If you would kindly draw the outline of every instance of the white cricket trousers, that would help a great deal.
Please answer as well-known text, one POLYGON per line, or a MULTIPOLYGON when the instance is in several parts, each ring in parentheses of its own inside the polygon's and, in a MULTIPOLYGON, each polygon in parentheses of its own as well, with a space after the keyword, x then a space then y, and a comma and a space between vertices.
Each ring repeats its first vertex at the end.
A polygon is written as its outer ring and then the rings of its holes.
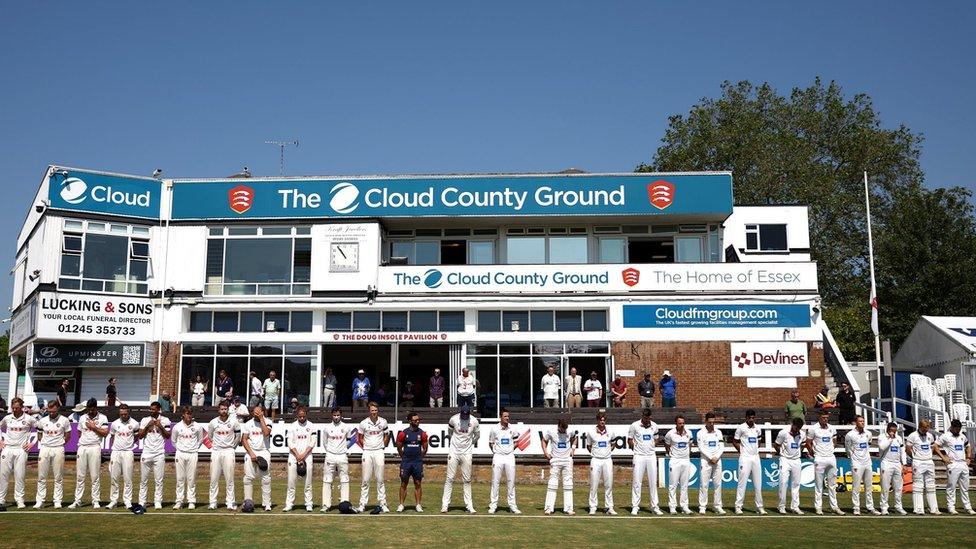
POLYGON ((460 471, 462 484, 463 499, 466 509, 473 509, 472 491, 471 484, 472 454, 468 453, 459 454, 451 452, 448 457, 442 503, 442 509, 448 508, 452 498, 453 484, 458 471, 460 471))
POLYGON ((154 504, 161 505, 163 498, 163 488, 165 468, 165 454, 160 454, 155 456, 147 456, 143 455, 140 460, 140 479, 139 502, 143 507, 147 507, 148 489, 151 474, 154 485, 154 504))
POLYGON ((799 510, 799 501, 801 481, 801 460, 798 458, 792 459, 781 457, 779 459, 779 494, 778 507, 781 511, 787 508, 787 492, 790 491, 790 504, 788 508, 792 510, 799 510))
POLYGON ((100 482, 101 446, 81 446, 77 448, 76 463, 76 480, 74 502, 80 505, 85 489, 85 482, 90 476, 91 494, 91 500, 93 504, 100 502, 100 482))
POLYGON ((736 492, 735 509, 741 509, 744 504, 747 487, 747 481, 751 479, 753 484, 755 506, 758 510, 763 508, 762 487, 762 476, 761 461, 759 456, 744 456, 740 455, 738 462, 738 480, 736 492))
MULTIPOLYGON (((38 477, 36 501, 42 503, 45 501, 47 493, 47 476, 49 471, 53 468, 54 480, 54 488, 53 501, 56 506, 60 506, 63 499, 63 470, 65 459, 64 447, 44 447, 42 446, 39 451, 38 464, 38 477)), ((4 486, 6 486, 6 481, 3 482, 4 486)))
MULTIPOLYGON (((292 456, 288 463, 288 485, 286 493, 285 508, 292 508, 296 497, 296 486, 299 476, 297 471, 298 463, 292 456)), ((305 504, 306 508, 312 508, 314 504, 312 493, 312 481, 314 465, 311 454, 303 461, 306 465, 306 473, 303 479, 304 483, 303 491, 305 504)))
POLYGON ((328 409, 332 409, 335 405, 336 400, 335 389, 330 389, 324 388, 322 395, 323 408, 328 409))
POLYGON ((873 470, 870 461, 857 463, 852 461, 851 465, 853 478, 851 495, 852 503, 852 508, 859 511, 860 507, 860 491, 863 483, 865 497, 865 509, 869 511, 874 511, 873 488, 873 470))
POLYGON ((10 476, 13 475, 14 479, 14 499, 19 504, 23 504, 25 496, 25 478, 26 472, 27 452, 21 447, 5 447, 0 454, 0 487, 0 503, 5 504, 10 476))
POLYGON ((245 500, 250 500, 254 503, 253 492, 253 484, 255 477, 259 477, 261 484, 262 506, 266 508, 271 507, 271 472, 270 468, 271 460, 271 455, 268 450, 254 452, 257 457, 263 457, 270 466, 266 471, 262 471, 258 466, 256 461, 252 461, 249 455, 245 453, 244 460, 243 492, 245 500))
POLYGON ((561 478, 563 489, 563 511, 567 513, 572 513, 574 508, 573 501, 573 466, 572 461, 558 462, 550 461, 550 474, 547 487, 547 493, 545 503, 545 512, 553 513, 561 478))
POLYGON ((489 507, 494 510, 497 506, 499 493, 499 486, 503 473, 507 482, 507 500, 509 509, 513 509, 517 508, 516 500, 515 481, 515 456, 512 454, 505 455, 495 454, 492 461, 492 482, 491 486, 489 507))
POLYGON ((132 483, 134 456, 132 450, 124 451, 117 451, 113 450, 111 454, 109 465, 110 479, 110 492, 109 503, 114 504, 119 502, 120 483, 120 479, 123 485, 122 495, 124 506, 129 509, 132 505, 132 483))
POLYGON ((387 504, 384 475, 385 457, 383 449, 377 450, 364 450, 362 454, 362 477, 360 501, 360 507, 363 508, 368 504, 370 483, 375 477, 376 485, 376 494, 379 505, 386 506, 387 504))
POLYGON ((923 501, 923 495, 928 504, 931 512, 934 513, 938 511, 938 506, 936 494, 935 476, 935 468, 932 460, 914 460, 912 465, 913 473, 913 481, 912 485, 913 495, 913 511, 917 514, 924 514, 925 510, 925 505, 923 501))
POLYGON ((639 508, 642 496, 643 480, 647 478, 651 510, 657 508, 659 504, 657 485, 657 460, 656 456, 634 455, 633 460, 632 495, 632 508, 639 508))
POLYGON ((880 481, 881 485, 880 502, 881 512, 887 512, 889 508, 888 495, 889 489, 894 489, 894 506, 896 510, 902 510, 903 482, 903 473, 901 464, 893 464, 882 461, 881 466, 881 476, 880 481))
POLYGON ((196 452, 187 452, 177 451, 175 457, 176 479, 176 504, 181 504, 184 502, 194 504, 196 503, 196 478, 198 455, 196 452))
POLYGON ((969 495, 970 474, 965 462, 955 462, 948 465, 947 470, 947 484, 946 488, 947 506, 950 511, 955 510, 956 494, 958 488, 964 509, 968 511, 972 508, 969 495))
POLYGON ((699 486, 699 507, 701 511, 707 509, 709 488, 711 487, 713 494, 713 508, 717 510, 722 508, 722 472, 721 457, 714 465, 708 458, 701 458, 699 468, 700 483, 699 486))
POLYGON ((327 454, 324 469, 322 494, 323 508, 330 508, 332 505, 332 484, 335 476, 339 476, 340 488, 340 501, 349 501, 349 473, 348 456, 345 454, 327 454))
POLYGON ((602 481, 604 490, 604 502, 608 511, 614 507, 613 498, 613 466, 612 459, 608 458, 591 458, 590 465, 590 477, 589 506, 590 510, 596 510, 598 506, 598 487, 602 481))
POLYGON ((216 506, 219 488, 220 477, 223 476, 225 483, 225 502, 227 507, 233 507, 235 504, 235 485, 234 480, 235 458, 235 453, 234 449, 212 449, 210 459, 210 471, 209 502, 210 506, 216 506))
POLYGON ((832 509, 838 508, 836 492, 837 488, 837 469, 836 458, 832 456, 830 457, 815 457, 815 464, 814 506, 817 511, 822 510, 823 493, 825 480, 827 484, 827 491, 830 505, 832 509))
POLYGON ((669 502, 669 508, 673 513, 677 508, 679 503, 682 510, 687 509, 689 504, 688 491, 691 463, 689 459, 677 459, 673 458, 669 460, 669 480, 668 484, 669 502))

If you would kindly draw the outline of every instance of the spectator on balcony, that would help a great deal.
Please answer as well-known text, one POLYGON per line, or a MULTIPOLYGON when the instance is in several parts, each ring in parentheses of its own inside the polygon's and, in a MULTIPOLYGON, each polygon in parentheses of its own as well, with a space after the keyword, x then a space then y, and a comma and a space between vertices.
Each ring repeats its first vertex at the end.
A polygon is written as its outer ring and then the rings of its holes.
POLYGON ((233 382, 226 372, 225 370, 220 370, 216 384, 217 401, 230 401, 234 398, 233 382))
POLYGON ((600 407, 604 396, 602 383, 598 379, 598 374, 594 370, 590 375, 590 379, 585 382, 583 389, 587 396, 587 407, 600 407))
POLYGON ((323 407, 330 410, 336 406, 336 389, 338 385, 337 379, 333 372, 332 368, 326 368, 323 377, 323 395, 322 397, 323 407))
POLYGON ((108 384, 106 388, 106 403, 107 407, 115 407, 117 404, 117 379, 114 377, 108 379, 108 384))
POLYGON ((652 408, 655 391, 655 385, 651 378, 651 373, 645 373, 643 381, 638 382, 638 391, 640 398, 640 405, 641 409, 647 409, 652 408))
POLYGON ((626 395, 628 391, 628 387, 626 381, 622 379, 621 374, 616 374, 614 379, 610 386, 612 399, 612 407, 622 407, 626 395))
POLYGON ((856 396, 849 384, 843 380, 840 391, 835 398, 839 412, 839 420, 840 424, 850 424, 854 422, 856 415, 855 408, 856 396))
POLYGON ((57 398, 60 407, 67 408, 67 398, 69 383, 69 379, 63 379, 61 384, 57 392, 57 398))
POLYGON ((790 398, 785 405, 785 412, 787 423, 791 423, 792 419, 798 418, 806 422, 806 407, 804 402, 799 399, 799 394, 797 389, 792 389, 790 398))
POLYGON ((203 376, 198 374, 190 384, 191 398, 191 404, 196 407, 205 405, 205 396, 208 388, 208 384, 204 380, 203 376))
POLYGON ((576 368, 570 368, 569 375, 565 377, 564 384, 564 393, 566 396, 566 406, 572 408, 579 408, 582 404, 582 391, 583 383, 582 376, 578 375, 576 368))
POLYGON ((439 368, 435 368, 432 376, 429 381, 429 407, 443 407, 443 401, 445 386, 445 378, 441 376, 441 372, 439 368))
POLYGON ((365 376, 365 371, 361 369, 357 371, 357 377, 352 381, 353 409, 367 409, 369 400, 369 396, 371 389, 371 384, 369 378, 365 376))
POLYGON ((408 409, 413 408, 415 399, 414 386, 413 382, 407 381, 404 386, 404 389, 400 397, 400 406, 408 409))
POLYGON ((171 395, 166 391, 164 391, 159 399, 161 411, 168 413, 173 411, 173 404, 171 395))
POLYGON ((547 374, 543 375, 541 379, 541 388, 543 395, 544 405, 547 408, 557 407, 559 400, 559 393, 561 385, 560 378, 556 375, 554 366, 548 366, 547 370, 547 374))
POLYGON ((675 378, 671 376, 670 370, 664 370, 662 377, 659 383, 660 390, 662 398, 662 407, 667 408, 672 408, 676 407, 676 390, 677 384, 675 378))
POLYGON ((459 407, 466 405, 470 408, 476 407, 475 399, 476 389, 474 377, 470 375, 469 369, 465 367, 457 378, 456 385, 457 402, 459 407))
POLYGON ((828 409, 836 407, 836 403, 830 398, 829 393, 829 387, 825 384, 820 391, 816 395, 815 408, 820 409, 828 409))

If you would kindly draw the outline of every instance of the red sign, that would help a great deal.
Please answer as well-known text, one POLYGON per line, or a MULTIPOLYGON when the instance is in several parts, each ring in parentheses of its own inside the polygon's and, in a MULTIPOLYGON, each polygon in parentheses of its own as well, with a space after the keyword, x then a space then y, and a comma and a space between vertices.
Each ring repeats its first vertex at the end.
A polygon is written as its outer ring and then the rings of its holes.
POLYGON ((640 271, 636 269, 631 267, 626 269, 621 272, 623 281, 627 286, 632 287, 639 283, 640 271))
POLYGON ((675 186, 669 181, 659 180, 647 185, 648 197, 651 204, 660 210, 664 210, 673 203, 675 186))
POLYGON ((239 185, 228 190, 228 196, 229 206, 231 210, 238 214, 243 214, 251 208, 254 197, 254 190, 246 185, 239 185))

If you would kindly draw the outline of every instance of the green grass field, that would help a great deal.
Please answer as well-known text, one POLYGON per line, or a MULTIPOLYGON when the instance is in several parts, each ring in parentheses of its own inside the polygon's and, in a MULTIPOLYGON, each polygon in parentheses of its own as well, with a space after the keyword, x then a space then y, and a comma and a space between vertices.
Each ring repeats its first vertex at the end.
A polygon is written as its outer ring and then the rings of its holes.
MULTIPOLYGON (((280 479, 273 480, 274 511, 248 514, 206 510, 207 484, 199 478, 196 510, 172 511, 174 488, 173 471, 168 464, 164 498, 169 504, 160 511, 150 509, 145 516, 136 516, 125 510, 94 510, 87 504, 80 510, 54 510, 49 503, 42 511, 13 509, 0 515, 0 546, 7 547, 41 544, 59 546, 188 546, 293 544, 342 545, 377 547, 407 547, 438 546, 453 542, 489 547, 534 546, 644 547, 662 543, 672 546, 749 546, 794 548, 842 542, 853 546, 976 547, 976 516, 879 517, 863 516, 812 516, 812 494, 803 494, 801 504, 808 515, 782 517, 776 513, 776 493, 764 493, 768 516, 754 514, 751 491, 747 497, 746 515, 731 516, 734 493, 726 491, 723 498, 730 515, 653 516, 644 509, 639 517, 629 515, 630 487, 618 478, 614 496, 618 517, 586 516, 588 487, 577 485, 575 492, 576 517, 543 515, 544 485, 534 484, 518 485, 518 500, 523 516, 511 516, 504 507, 494 517, 486 514, 489 486, 484 482, 474 484, 474 500, 479 513, 470 517, 463 510, 460 485, 456 483, 451 513, 438 514, 443 484, 435 480, 425 484, 423 516, 409 508, 404 514, 348 516, 305 512, 300 492, 296 511, 281 513, 287 483, 280 479)), ((65 480, 66 505, 74 492, 73 464, 68 465, 65 480)), ((32 503, 36 485, 33 468, 29 468, 27 487, 28 506, 32 503)), ((399 483, 386 482, 391 508, 395 508, 399 483)), ((320 503, 321 477, 315 477, 313 490, 316 504, 320 503)), ((840 493, 839 500, 843 509, 850 509, 850 494, 840 493)), ((102 501, 107 500, 109 481, 103 470, 102 501)), ((354 476, 351 491, 353 501, 358 502, 359 487, 354 476)), ((697 511, 697 489, 690 490, 691 507, 697 511)), ((242 487, 238 476, 236 491, 238 502, 242 499, 242 487)), ((660 490, 662 506, 666 511, 667 491, 660 490)), ((413 495, 411 487, 406 503, 411 504, 413 495)), ((207 466, 200 467, 200 476, 206 474, 207 466)), ((910 510, 910 495, 904 501, 910 510)), ((7 503, 12 501, 12 484, 7 503)), ((561 493, 556 508, 561 509, 561 493)))

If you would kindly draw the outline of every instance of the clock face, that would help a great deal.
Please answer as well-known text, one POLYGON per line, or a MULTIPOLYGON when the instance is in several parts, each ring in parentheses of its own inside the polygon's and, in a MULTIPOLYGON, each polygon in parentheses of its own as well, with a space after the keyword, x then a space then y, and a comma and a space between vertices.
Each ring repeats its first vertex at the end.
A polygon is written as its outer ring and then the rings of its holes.
POLYGON ((359 272, 359 242, 332 242, 330 252, 330 272, 359 272))

